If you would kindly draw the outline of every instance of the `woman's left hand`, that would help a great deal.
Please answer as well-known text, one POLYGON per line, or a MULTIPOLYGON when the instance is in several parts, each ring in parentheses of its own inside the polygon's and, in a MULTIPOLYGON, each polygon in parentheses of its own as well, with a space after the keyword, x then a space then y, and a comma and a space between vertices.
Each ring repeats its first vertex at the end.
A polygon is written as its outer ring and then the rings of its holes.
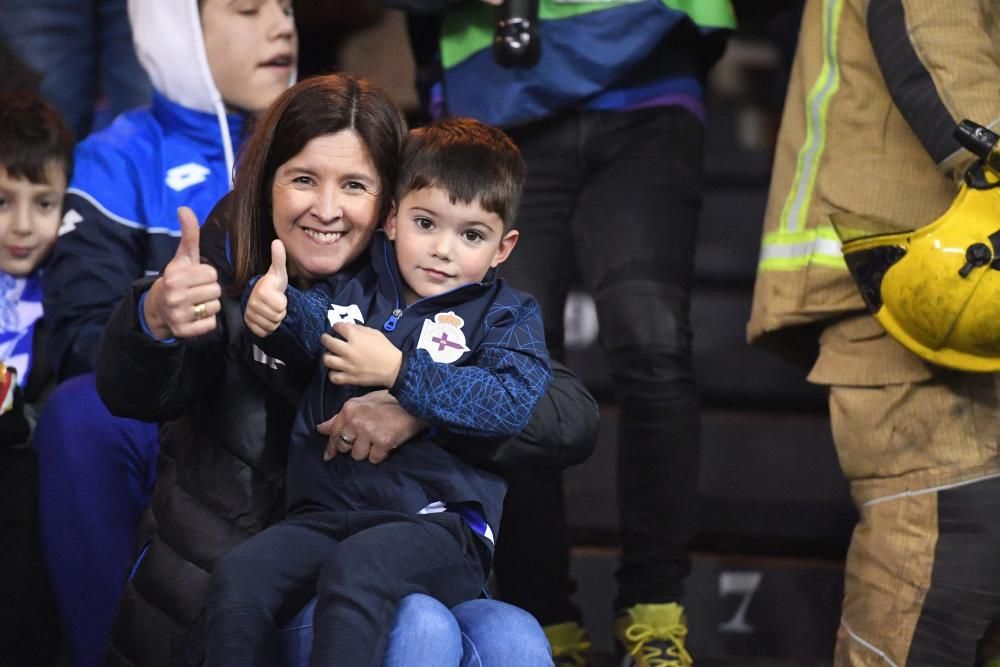
POLYGON ((323 460, 329 460, 339 453, 349 453, 356 461, 367 460, 373 463, 381 463, 397 447, 427 428, 427 423, 407 412, 386 389, 349 399, 338 414, 317 426, 318 432, 329 437, 323 460))
POLYGON ((402 354, 385 336, 381 331, 361 325, 338 322, 333 328, 335 333, 343 338, 338 339, 324 333, 320 341, 327 351, 323 356, 323 362, 329 371, 328 375, 331 382, 340 385, 351 384, 361 386, 391 387, 396 381, 402 362, 402 354))

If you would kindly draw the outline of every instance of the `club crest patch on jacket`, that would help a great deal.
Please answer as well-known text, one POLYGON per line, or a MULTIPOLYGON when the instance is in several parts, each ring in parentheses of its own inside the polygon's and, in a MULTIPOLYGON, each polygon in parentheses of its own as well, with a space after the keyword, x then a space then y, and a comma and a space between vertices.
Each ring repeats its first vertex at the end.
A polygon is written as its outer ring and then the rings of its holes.
POLYGON ((465 321, 453 311, 435 314, 433 321, 425 318, 417 344, 417 348, 426 350, 434 361, 442 363, 452 363, 460 359, 465 352, 469 351, 462 328, 465 321))

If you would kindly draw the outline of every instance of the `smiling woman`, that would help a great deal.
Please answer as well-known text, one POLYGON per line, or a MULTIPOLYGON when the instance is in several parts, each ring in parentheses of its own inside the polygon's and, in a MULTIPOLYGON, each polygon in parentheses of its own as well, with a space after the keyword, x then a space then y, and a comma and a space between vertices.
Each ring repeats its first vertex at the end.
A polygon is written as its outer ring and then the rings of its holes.
POLYGON ((288 254, 289 276, 293 283, 303 286, 335 272, 351 259, 358 257, 370 238, 376 224, 379 204, 383 189, 378 175, 357 132, 353 130, 343 130, 314 138, 293 158, 278 168, 271 189, 273 226, 288 254))
POLYGON ((236 177, 233 199, 235 218, 240 224, 232 226, 235 280, 240 287, 270 267, 270 242, 279 237, 287 245, 292 266, 291 279, 308 283, 337 271, 358 258, 370 239, 377 222, 384 219, 392 205, 390 194, 398 171, 403 122, 399 111, 391 104, 375 103, 384 94, 363 80, 341 77, 343 85, 333 86, 325 76, 301 82, 292 94, 283 95, 258 123, 269 131, 255 131, 242 155, 236 177), (399 131, 386 132, 385 127, 394 127, 399 131))

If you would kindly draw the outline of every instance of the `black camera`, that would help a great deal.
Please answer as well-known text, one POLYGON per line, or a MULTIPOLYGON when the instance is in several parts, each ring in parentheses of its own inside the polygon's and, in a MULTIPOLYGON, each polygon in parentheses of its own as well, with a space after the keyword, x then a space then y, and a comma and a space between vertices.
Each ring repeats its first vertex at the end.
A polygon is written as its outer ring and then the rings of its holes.
POLYGON ((495 62, 505 68, 529 68, 537 64, 541 55, 541 43, 538 26, 539 0, 506 0, 496 10, 496 27, 492 49, 495 62))

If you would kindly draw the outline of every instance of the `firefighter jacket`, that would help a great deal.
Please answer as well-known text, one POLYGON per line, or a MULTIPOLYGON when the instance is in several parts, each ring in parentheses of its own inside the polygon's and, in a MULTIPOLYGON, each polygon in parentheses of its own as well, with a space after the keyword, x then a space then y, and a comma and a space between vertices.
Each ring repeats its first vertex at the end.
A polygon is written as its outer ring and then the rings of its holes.
MULTIPOLYGON (((749 342, 774 347, 789 356, 815 355, 815 327, 863 310, 864 305, 844 263, 837 234, 830 223, 831 213, 848 212, 885 219, 887 233, 917 228, 933 221, 946 210, 957 192, 957 183, 973 158, 951 135, 957 122, 966 118, 995 129, 1000 118, 1000 6, 988 0, 952 2, 920 0, 807 0, 777 143, 748 336, 749 342)), ((888 339, 885 350, 920 375, 918 360, 888 339)), ((878 327, 871 318, 862 318, 851 338, 878 338, 878 327)), ((815 368, 813 380, 824 382, 845 381, 830 362, 827 371, 815 368)))

